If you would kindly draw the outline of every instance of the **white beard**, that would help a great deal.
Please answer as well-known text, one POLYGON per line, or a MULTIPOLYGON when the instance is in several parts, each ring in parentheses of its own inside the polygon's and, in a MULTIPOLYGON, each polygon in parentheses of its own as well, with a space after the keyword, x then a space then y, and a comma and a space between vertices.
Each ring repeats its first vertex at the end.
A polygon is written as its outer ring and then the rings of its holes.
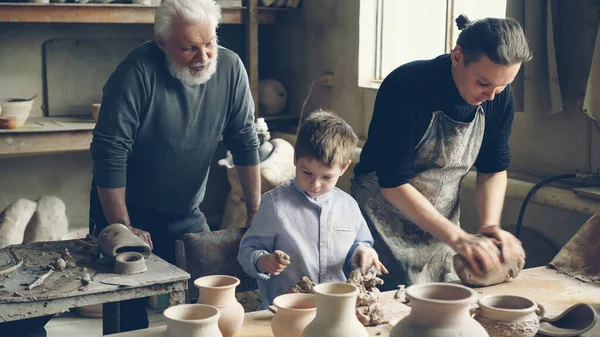
POLYGON ((167 63, 169 71, 172 75, 181 81, 185 84, 190 85, 200 85, 206 83, 215 74, 217 66, 218 60, 218 48, 216 48, 214 57, 211 60, 203 64, 199 63, 192 64, 184 67, 180 67, 173 62, 167 53, 167 63), (198 67, 200 66, 205 66, 205 68, 200 72, 196 74, 192 74, 190 67, 198 67))

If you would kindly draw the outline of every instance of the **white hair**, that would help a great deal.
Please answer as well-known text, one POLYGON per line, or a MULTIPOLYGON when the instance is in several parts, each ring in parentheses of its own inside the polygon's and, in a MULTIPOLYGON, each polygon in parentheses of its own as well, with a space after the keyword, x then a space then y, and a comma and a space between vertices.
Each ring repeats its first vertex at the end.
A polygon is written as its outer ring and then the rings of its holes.
POLYGON ((154 32, 161 40, 166 41, 169 39, 173 19, 178 17, 184 20, 188 23, 206 22, 207 20, 216 28, 220 24, 221 18, 221 6, 214 0, 164 0, 160 6, 156 10, 155 15, 154 32))

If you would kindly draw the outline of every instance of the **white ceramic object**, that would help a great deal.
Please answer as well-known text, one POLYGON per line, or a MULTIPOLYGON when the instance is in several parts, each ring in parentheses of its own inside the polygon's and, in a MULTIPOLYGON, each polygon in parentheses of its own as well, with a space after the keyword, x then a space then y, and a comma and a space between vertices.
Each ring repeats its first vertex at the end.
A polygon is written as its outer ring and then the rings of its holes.
POLYGON ((475 318, 487 331, 491 337, 502 337, 506 336, 521 337, 534 337, 538 331, 540 318, 544 316, 544 309, 535 302, 524 297, 508 295, 491 295, 480 298, 478 302, 479 308, 474 310, 475 318))
POLYGON ((268 115, 276 115, 282 112, 286 106, 287 102, 287 92, 285 88, 282 83, 276 80, 272 79, 268 79, 259 81, 259 103, 261 107, 261 113, 268 115))
POLYGON ((408 316, 400 320, 391 331, 390 337, 490 337, 485 329, 472 317, 469 308, 477 302, 477 293, 471 289, 461 285, 445 283, 427 283, 409 286, 406 290, 406 296, 410 300, 411 310, 408 316))
POLYGON ((0 104, 2 107, 2 117, 15 117, 17 120, 17 126, 22 126, 25 122, 29 116, 31 112, 34 100, 26 99, 19 99, 15 98, 13 99, 0 99, 0 104))
POLYGON ((163 314, 166 320, 167 329, 166 330, 166 337, 223 337, 218 327, 218 321, 220 317, 220 311, 212 306, 197 304, 184 304, 171 307, 165 310, 163 314))
POLYGON ((317 302, 317 311, 315 319, 305 328, 302 337, 369 337, 369 333, 356 316, 355 311, 358 292, 358 288, 352 284, 346 283, 322 283, 313 288, 317 302))
POLYGON ((194 281, 194 285, 199 289, 199 293, 198 304, 204 304, 213 306, 221 311, 221 316, 218 324, 220 330, 224 337, 233 337, 235 333, 241 329, 244 319, 244 308, 237 300, 235 296, 235 289, 240 284, 240 280, 236 277, 225 275, 212 275, 198 278, 194 281))
POLYGON ((316 315, 316 300, 315 295, 311 294, 298 293, 282 294, 273 300, 273 304, 277 309, 276 313, 271 322, 271 326, 274 337, 301 337, 304 330, 309 323, 313 321, 316 315))

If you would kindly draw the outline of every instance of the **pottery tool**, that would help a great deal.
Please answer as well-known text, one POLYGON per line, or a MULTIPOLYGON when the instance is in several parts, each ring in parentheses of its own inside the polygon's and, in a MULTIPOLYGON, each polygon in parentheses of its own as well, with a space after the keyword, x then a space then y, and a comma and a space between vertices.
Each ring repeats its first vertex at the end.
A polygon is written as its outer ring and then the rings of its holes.
POLYGON ((595 325, 597 321, 597 314, 593 307, 587 304, 580 303, 572 306, 554 318, 543 317, 540 321, 539 332, 547 336, 562 337, 579 336, 592 329, 595 325))

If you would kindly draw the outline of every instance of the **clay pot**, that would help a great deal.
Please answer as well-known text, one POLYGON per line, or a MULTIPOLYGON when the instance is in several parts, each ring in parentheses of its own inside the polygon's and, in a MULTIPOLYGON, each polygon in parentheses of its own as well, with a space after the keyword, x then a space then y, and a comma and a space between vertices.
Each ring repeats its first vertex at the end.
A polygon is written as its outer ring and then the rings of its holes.
POLYGON ((316 316, 316 300, 315 295, 311 294, 293 293, 278 296, 273 301, 273 305, 278 309, 271 322, 271 326, 274 337, 301 337, 303 332, 306 327, 316 316))
POLYGON ((145 260, 142 254, 135 252, 125 252, 117 255, 115 261, 113 272, 119 274, 124 274, 128 275, 141 273, 146 271, 147 267, 145 263, 145 260))
POLYGON ((166 330, 166 337, 203 337, 207 336, 216 337, 223 337, 218 327, 218 321, 220 317, 220 311, 212 306, 197 304, 184 304, 171 307, 165 310, 163 314, 166 320, 167 329, 166 330))
POLYGON ((18 124, 18 122, 16 118, 14 117, 0 117, 0 129, 13 129, 17 128, 18 124))
POLYGON ((477 302, 477 293, 471 289, 461 285, 442 283, 427 283, 409 286, 406 290, 406 294, 412 308, 410 314, 398 322, 391 331, 390 337, 490 337, 485 329, 475 320, 470 316, 469 307, 477 302))
POLYGON ((126 252, 137 252, 141 254, 147 259, 151 253, 151 247, 144 241, 132 232, 125 226, 119 223, 115 223, 105 228, 99 233, 97 243, 103 255, 115 258, 118 254, 126 252))
POLYGON ((195 287, 199 288, 199 297, 197 303, 209 305, 213 306, 221 311, 221 316, 218 324, 220 330, 224 337, 229 337, 234 336, 236 332, 240 330, 244 320, 244 309, 242 305, 238 303, 235 294, 236 287, 240 284, 240 280, 234 277, 225 275, 212 275, 198 278, 194 282, 195 287))
POLYGON ((513 337, 531 337, 535 336, 539 328, 539 320, 544 314, 544 309, 535 302, 529 299, 523 297, 507 295, 493 295, 483 297, 478 301, 479 307, 473 310, 475 314, 474 318, 486 329, 490 337, 512 336, 513 337))
POLYGON ((369 335, 366 329, 356 317, 355 310, 358 292, 358 288, 352 284, 346 283, 322 283, 313 288, 316 297, 317 305, 317 310, 315 318, 305 329, 301 337, 327 337, 336 336, 368 337, 369 335))
POLYGON ((2 118, 13 117, 17 119, 17 126, 23 126, 28 117, 32 109, 34 99, 29 99, 14 98, 10 99, 0 99, 0 105, 2 105, 2 118))

